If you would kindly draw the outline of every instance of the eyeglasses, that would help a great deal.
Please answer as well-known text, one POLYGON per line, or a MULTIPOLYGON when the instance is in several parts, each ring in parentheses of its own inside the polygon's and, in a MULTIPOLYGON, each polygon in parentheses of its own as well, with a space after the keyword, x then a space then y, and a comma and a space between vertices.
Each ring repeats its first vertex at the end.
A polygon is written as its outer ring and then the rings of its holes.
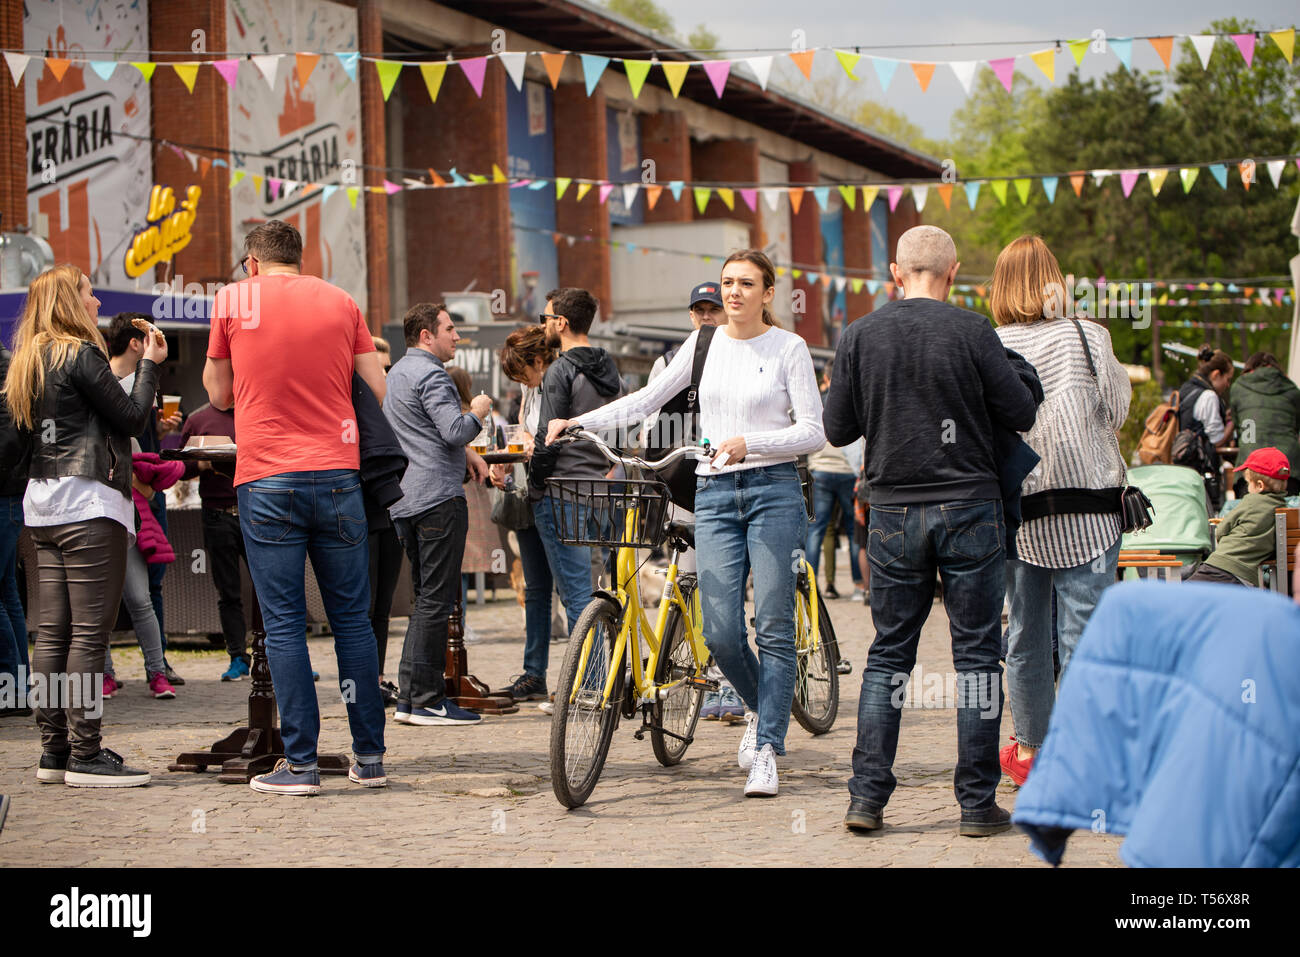
POLYGON ((551 319, 563 319, 563 316, 552 314, 542 313, 538 315, 538 323, 544 323, 551 319))
POLYGON ((248 262, 251 259, 255 259, 255 257, 250 256, 246 256, 240 263, 241 269, 245 275, 249 275, 248 262))

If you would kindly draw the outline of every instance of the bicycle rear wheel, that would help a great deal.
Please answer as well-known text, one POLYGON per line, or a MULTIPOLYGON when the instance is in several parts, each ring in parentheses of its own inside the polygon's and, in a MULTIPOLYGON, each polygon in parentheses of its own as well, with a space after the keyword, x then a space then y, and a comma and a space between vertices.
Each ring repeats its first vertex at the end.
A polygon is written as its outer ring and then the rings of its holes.
MULTIPOLYGON (((703 689, 693 684, 682 684, 673 689, 655 703, 652 709, 651 743, 655 758, 665 767, 675 765, 681 761, 689 745, 700 715, 703 689)), ((680 608, 674 605, 669 610, 665 626, 665 634, 654 673, 654 682, 659 685, 682 679, 694 678, 700 670, 685 630, 680 608)), ((691 599, 686 595, 688 606, 691 599)))
POLYGON ((796 685, 791 711, 797 722, 811 734, 820 735, 831 730, 838 712, 839 688, 837 666, 839 658, 836 638, 826 606, 820 595, 812 593, 807 575, 800 572, 796 597, 796 685), (816 635, 812 634, 811 603, 815 599, 818 611, 818 630, 816 635))
POLYGON ((613 732, 618 723, 625 675, 622 661, 613 661, 613 651, 617 635, 619 607, 605 598, 594 598, 582 612, 571 634, 557 686, 550 741, 550 759, 553 790, 560 803, 569 809, 581 806, 591 794, 603 769, 613 732), (609 702, 602 707, 601 698, 610 670, 616 669, 616 678, 609 702), (589 645, 590 649, 582 677, 574 693, 584 648, 589 645))

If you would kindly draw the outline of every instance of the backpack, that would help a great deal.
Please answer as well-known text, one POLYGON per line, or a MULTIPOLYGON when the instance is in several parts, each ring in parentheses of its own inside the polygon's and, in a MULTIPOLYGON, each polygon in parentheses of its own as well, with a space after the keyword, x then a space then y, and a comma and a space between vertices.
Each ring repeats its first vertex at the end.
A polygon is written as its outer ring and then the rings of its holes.
POLYGON ((1173 462, 1173 446, 1180 431, 1179 426, 1180 394, 1175 390, 1168 401, 1160 403, 1146 418, 1138 449, 1139 460, 1145 465, 1157 463, 1169 464, 1173 462))
MULTIPOLYGON (((656 430, 659 434, 651 437, 647 443, 646 459, 654 461, 681 444, 695 445, 698 440, 699 388, 708 352, 716 327, 704 324, 697 335, 693 358, 690 385, 662 406, 656 430), (670 416, 675 417, 681 428, 664 430, 662 426, 671 423, 670 416), (665 431, 678 433, 671 445, 666 442, 665 431)), ((667 485, 672 502, 686 511, 694 512, 697 461, 688 456, 657 472, 658 476, 667 485)))

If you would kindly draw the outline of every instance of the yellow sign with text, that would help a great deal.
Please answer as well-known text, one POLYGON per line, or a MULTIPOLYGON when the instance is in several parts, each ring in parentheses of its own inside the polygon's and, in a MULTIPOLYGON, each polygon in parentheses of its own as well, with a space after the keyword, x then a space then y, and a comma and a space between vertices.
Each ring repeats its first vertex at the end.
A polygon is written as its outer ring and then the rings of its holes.
POLYGON ((134 236, 125 255, 124 269, 128 277, 137 278, 159 263, 170 262, 175 254, 185 248, 192 239, 191 229, 197 214, 197 207, 201 191, 197 185, 190 185, 178 211, 172 188, 154 185, 151 192, 147 217, 148 227, 134 236))

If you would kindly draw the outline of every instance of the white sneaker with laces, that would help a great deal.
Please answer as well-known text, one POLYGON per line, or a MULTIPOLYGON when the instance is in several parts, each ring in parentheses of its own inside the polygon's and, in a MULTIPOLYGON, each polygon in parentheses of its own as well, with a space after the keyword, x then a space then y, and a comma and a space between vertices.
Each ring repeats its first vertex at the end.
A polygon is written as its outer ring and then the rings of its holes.
POLYGON ((738 749, 737 758, 739 767, 744 770, 748 770, 752 767, 755 758, 757 731, 757 713, 747 710, 745 714, 746 728, 738 749))
POLYGON ((744 791, 746 797, 761 796, 765 797, 776 796, 778 792, 778 779, 774 749, 771 744, 767 744, 755 754, 744 791))

